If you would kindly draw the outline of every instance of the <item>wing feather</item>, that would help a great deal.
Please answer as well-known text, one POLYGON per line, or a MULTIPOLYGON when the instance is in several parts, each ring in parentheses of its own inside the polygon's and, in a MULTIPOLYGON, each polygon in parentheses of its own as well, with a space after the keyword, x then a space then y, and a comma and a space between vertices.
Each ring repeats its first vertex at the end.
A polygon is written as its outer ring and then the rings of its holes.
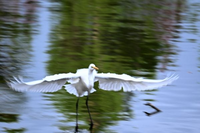
POLYGON ((79 76, 76 74, 70 73, 66 73, 68 74, 59 74, 48 76, 47 75, 44 79, 40 80, 33 81, 29 82, 24 82, 21 77, 13 77, 13 79, 9 81, 7 81, 7 85, 8 84, 10 88, 14 89, 14 90, 23 92, 25 91, 42 92, 54 92, 62 88, 62 87, 67 81, 70 82, 78 82, 79 80, 79 76))
POLYGON ((169 76, 164 79, 160 80, 148 79, 139 78, 135 78, 125 74, 119 75, 120 74, 108 73, 98 73, 100 74, 96 74, 95 79, 97 81, 99 81, 99 88, 106 90, 111 90, 118 91, 122 89, 123 87, 123 91, 128 92, 137 90, 141 91, 146 90, 156 89, 167 85, 171 83, 179 78, 177 75, 173 75, 169 76))

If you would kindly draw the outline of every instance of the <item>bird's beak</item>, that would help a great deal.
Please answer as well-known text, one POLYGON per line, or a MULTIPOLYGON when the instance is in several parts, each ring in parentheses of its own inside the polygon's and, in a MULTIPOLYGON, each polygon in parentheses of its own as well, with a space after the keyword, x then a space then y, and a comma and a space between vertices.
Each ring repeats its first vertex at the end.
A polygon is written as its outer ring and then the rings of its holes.
POLYGON ((91 67, 97 70, 99 70, 99 68, 95 66, 91 67))

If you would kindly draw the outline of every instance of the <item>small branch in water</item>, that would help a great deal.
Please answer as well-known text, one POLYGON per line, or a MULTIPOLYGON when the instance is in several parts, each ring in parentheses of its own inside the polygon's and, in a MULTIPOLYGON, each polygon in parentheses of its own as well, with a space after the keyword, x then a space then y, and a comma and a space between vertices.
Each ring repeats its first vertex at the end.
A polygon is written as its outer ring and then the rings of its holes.
POLYGON ((150 113, 145 111, 143 112, 148 116, 150 116, 158 113, 162 111, 150 103, 146 103, 146 104, 143 105, 149 106, 154 109, 155 109, 155 111, 150 113))

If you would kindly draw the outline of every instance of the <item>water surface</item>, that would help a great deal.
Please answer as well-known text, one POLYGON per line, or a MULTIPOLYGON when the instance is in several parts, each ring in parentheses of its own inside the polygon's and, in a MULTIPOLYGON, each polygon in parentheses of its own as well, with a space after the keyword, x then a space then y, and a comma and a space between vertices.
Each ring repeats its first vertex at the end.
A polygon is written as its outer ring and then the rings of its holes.
POLYGON ((85 98, 80 98, 79 111, 79 128, 80 132, 138 133, 156 133, 154 132, 166 133, 170 132, 175 133, 199 133, 200 116, 199 112, 200 108, 200 80, 200 68, 199 55, 200 41, 199 37, 200 33, 200 2, 197 0, 187 0, 181 1, 177 0, 169 1, 165 0, 161 2, 145 0, 141 2, 140 0, 128 0, 122 1, 118 0, 92 1, 88 0, 84 1, 45 1, 41 2, 35 1, 17 1, 8 2, 0 0, 0 99, 0 132, 27 133, 55 133, 74 132, 76 115, 75 112, 76 96, 68 94, 64 89, 54 93, 22 93, 13 91, 6 86, 4 79, 16 75, 22 75, 25 81, 40 79, 47 75, 66 72, 75 72, 77 68, 88 67, 89 63, 94 63, 100 68, 100 72, 126 73, 133 76, 141 76, 146 78, 157 79, 163 78, 170 73, 176 73, 181 77, 172 84, 157 90, 141 92, 112 92, 104 91, 98 88, 98 84, 94 84, 97 91, 90 96, 89 104, 94 123, 93 131, 89 131, 89 118, 85 104, 85 98), (151 112, 154 110, 149 107, 144 105, 148 101, 163 111, 149 117, 145 115, 143 111, 151 112))

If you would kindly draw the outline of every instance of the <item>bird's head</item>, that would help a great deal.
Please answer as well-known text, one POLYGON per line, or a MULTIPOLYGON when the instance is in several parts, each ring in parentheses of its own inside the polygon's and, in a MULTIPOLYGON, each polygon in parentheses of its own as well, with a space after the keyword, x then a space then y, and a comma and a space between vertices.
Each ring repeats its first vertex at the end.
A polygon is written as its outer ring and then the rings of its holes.
POLYGON ((93 64, 90 64, 89 67, 90 70, 95 70, 93 69, 98 70, 100 69, 93 64))

